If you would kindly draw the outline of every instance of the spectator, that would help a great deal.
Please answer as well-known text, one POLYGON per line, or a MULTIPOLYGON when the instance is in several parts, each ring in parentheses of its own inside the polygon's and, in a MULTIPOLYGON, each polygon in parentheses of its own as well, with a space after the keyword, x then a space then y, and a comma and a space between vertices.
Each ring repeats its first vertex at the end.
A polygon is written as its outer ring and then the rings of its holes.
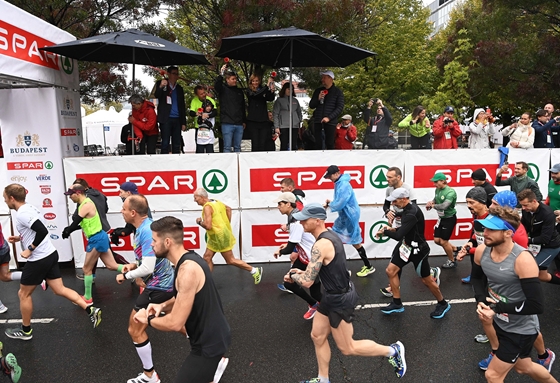
POLYGON ((215 117, 217 114, 216 104, 215 100, 210 97, 208 97, 206 89, 201 85, 197 85, 194 89, 195 96, 191 101, 189 113, 191 117, 196 117, 195 121, 196 135, 196 153, 214 153, 214 148, 215 136, 214 132, 215 124, 215 117))
POLYGON ((302 118, 302 111, 299 103, 296 97, 295 92, 292 87, 292 137, 291 146, 289 143, 290 111, 289 112, 290 100, 289 93, 290 83, 286 82, 282 87, 280 91, 279 96, 274 103, 273 112, 274 125, 277 134, 280 134, 280 150, 285 151, 290 146, 291 150, 296 150, 299 128, 301 126, 302 118))
POLYGON ((248 102, 247 115, 246 122, 248 131, 251 138, 253 152, 265 151, 266 143, 270 138, 270 124, 268 116, 267 102, 275 100, 274 87, 274 82, 272 78, 269 78, 268 85, 262 87, 262 76, 254 74, 249 78, 249 86, 246 91, 248 102))
MULTIPOLYGON (((132 125, 133 124, 129 123, 122 127, 121 134, 121 142, 126 145, 125 146, 125 155, 131 155, 132 153, 132 125)), ((134 154, 138 154, 139 150, 136 150, 134 154)), ((132 114, 131 112, 129 116, 133 115, 132 114)))
POLYGON ((536 112, 536 120, 533 121, 532 126, 535 131, 534 148, 553 148, 555 147, 552 141, 552 130, 556 131, 560 130, 560 125, 556 122, 560 121, 560 116, 553 119, 546 110, 541 109, 536 112))
POLYGON ((397 126, 403 130, 409 130, 411 137, 411 149, 431 149, 430 137, 431 127, 429 119, 426 116, 426 111, 424 107, 419 105, 404 119, 397 126))
POLYGON ((334 149, 335 139, 335 133, 338 117, 344 108, 344 97, 343 93, 334 83, 334 72, 330 71, 321 72, 321 81, 323 86, 316 89, 313 94, 309 103, 309 109, 315 109, 313 116, 313 130, 315 138, 315 150, 323 150, 323 129, 325 137, 324 141, 326 149, 334 149))
POLYGON ((128 99, 132 106, 132 115, 128 117, 129 122, 133 125, 135 138, 139 141, 139 154, 145 154, 147 149, 147 154, 156 154, 156 146, 159 132, 157 125, 157 117, 155 111, 155 107, 153 103, 144 99, 143 97, 137 94, 134 94, 128 99))
POLYGON ((232 146, 235 152, 241 152, 241 143, 245 126, 245 102, 243 90, 237 87, 237 74, 225 64, 221 68, 220 75, 216 78, 214 86, 219 96, 221 125, 224 148, 223 152, 231 152, 232 146), (225 84, 223 81, 225 77, 225 84))
MULTIPOLYGON (((555 111, 553 104, 548 103, 542 108, 547 111, 549 115, 549 118, 553 118, 553 114, 555 111)), ((553 133, 552 142, 554 143, 555 147, 560 147, 560 135, 558 132, 554 131, 553 133)))
POLYGON ((462 132, 460 127, 456 120, 454 120, 454 108, 451 106, 447 106, 444 110, 443 115, 439 117, 435 122, 434 120, 433 129, 434 140, 433 147, 435 149, 457 149, 458 145, 457 138, 461 136, 462 132))
POLYGON ((372 100, 368 102, 367 108, 363 111, 363 119, 367 124, 365 140, 369 149, 390 149, 389 145, 389 130, 392 124, 393 120, 392 116, 388 109, 384 106, 381 99, 372 100), (371 117, 371 109, 375 102, 377 105, 375 116, 371 117))
POLYGON ((398 147, 398 140, 394 137, 394 133, 396 133, 392 130, 389 130, 388 139, 388 145, 387 149, 397 149, 398 147))
POLYGON ((156 82, 154 95, 158 99, 157 116, 157 120, 160 124, 161 136, 161 154, 168 154, 170 151, 170 137, 171 139, 171 151, 175 154, 179 154, 181 149, 182 130, 186 130, 186 110, 184 94, 184 90, 177 82, 179 75, 178 67, 174 66, 170 66, 167 71, 169 78, 165 78, 156 82))
POLYGON ((487 113, 481 108, 477 108, 474 113, 473 120, 469 125, 470 134, 469 141, 469 148, 474 149, 485 149, 490 148, 489 138, 495 134, 494 119, 492 115, 487 113))
POLYGON ((533 144, 535 139, 535 134, 534 130, 530 125, 531 122, 530 117, 530 113, 526 112, 520 117, 519 122, 513 124, 505 128, 501 131, 502 135, 509 137, 509 141, 507 145, 508 148, 519 148, 528 149, 533 148, 533 144))
MULTIPOLYGON (((502 181, 502 176, 503 172, 507 171, 509 165, 506 163, 500 168, 497 174, 495 185, 498 186, 504 186, 509 185, 511 190, 517 195, 522 191, 526 189, 532 190, 536 196, 538 202, 542 201, 543 198, 538 185, 535 181, 527 176, 528 168, 528 163, 520 161, 515 164, 514 175, 502 181)), ((519 208, 522 206, 518 203, 517 207, 519 208)))
POLYGON ((271 135, 269 137, 270 139, 265 140, 265 151, 276 151, 276 140, 278 139, 279 135, 274 127, 273 112, 271 111, 267 111, 269 121, 268 122, 268 130, 271 135))
POLYGON ((353 149, 353 143, 357 137, 357 129, 352 123, 352 117, 347 114, 342 117, 342 122, 336 126, 335 137, 335 149, 344 149, 346 150, 353 149))

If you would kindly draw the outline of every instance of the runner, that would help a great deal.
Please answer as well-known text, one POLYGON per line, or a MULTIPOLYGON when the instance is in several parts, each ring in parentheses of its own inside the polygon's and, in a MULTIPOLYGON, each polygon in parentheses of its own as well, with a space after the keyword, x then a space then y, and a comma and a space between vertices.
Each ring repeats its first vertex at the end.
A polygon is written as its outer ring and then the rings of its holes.
POLYGON ((23 250, 20 255, 27 260, 21 276, 20 287, 18 294, 20 301, 20 309, 22 316, 22 326, 18 328, 10 328, 5 331, 6 336, 14 339, 31 340, 33 336, 31 325, 31 319, 33 308, 32 293, 41 282, 45 280, 54 293, 65 298, 81 307, 89 316, 94 328, 101 323, 101 309, 97 308, 92 305, 87 305, 77 292, 64 286, 59 269, 57 251, 48 238, 48 230, 38 209, 25 202, 26 190, 21 184, 11 184, 5 187, 3 194, 4 200, 9 209, 15 210, 14 221, 19 236, 11 236, 7 239, 10 243, 21 242, 23 250))

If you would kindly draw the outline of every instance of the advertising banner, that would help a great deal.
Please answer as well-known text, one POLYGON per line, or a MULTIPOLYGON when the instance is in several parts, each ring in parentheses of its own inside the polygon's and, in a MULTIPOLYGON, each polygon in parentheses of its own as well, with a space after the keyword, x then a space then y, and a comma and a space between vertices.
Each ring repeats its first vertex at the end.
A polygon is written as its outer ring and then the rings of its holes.
POLYGON ((202 211, 201 207, 197 205, 193 198, 194 191, 198 188, 204 188, 212 198, 217 199, 229 206, 236 209, 239 205, 238 192, 238 171, 237 154, 212 154, 211 158, 205 155, 195 154, 186 155, 144 156, 131 156, 95 158, 68 158, 64 160, 66 185, 70 186, 76 178, 84 178, 90 186, 99 190, 108 197, 110 212, 120 212, 123 203, 119 197, 120 184, 129 181, 136 184, 140 193, 146 196, 152 211, 176 211, 189 210, 202 211))
POLYGON ((326 170, 330 165, 337 165, 343 173, 347 174, 351 177, 350 181, 360 205, 383 204, 387 185, 385 174, 389 167, 396 166, 404 169, 404 159, 403 152, 394 150, 378 151, 353 151, 337 150, 328 152, 304 151, 298 151, 287 154, 283 152, 261 153, 252 153, 248 156, 244 155, 239 155, 240 205, 244 208, 263 208, 276 206, 275 201, 280 191, 280 181, 285 178, 292 178, 297 188, 305 192, 307 202, 323 202, 327 199, 332 199, 334 186, 332 182, 323 178, 326 170))

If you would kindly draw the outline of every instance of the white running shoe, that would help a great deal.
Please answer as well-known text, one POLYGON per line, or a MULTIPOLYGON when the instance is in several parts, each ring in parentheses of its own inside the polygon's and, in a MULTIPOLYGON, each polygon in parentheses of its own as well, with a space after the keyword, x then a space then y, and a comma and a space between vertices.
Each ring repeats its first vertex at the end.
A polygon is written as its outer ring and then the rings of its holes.
POLYGON ((0 313, 4 313, 8 311, 8 309, 5 305, 0 303, 0 313))
POLYGON ((222 357, 222 358, 219 363, 215 373, 213 382, 211 383, 219 383, 220 380, 228 364, 229 360, 228 358, 222 357))
POLYGON ((143 372, 136 377, 128 380, 127 383, 159 383, 161 382, 157 373, 157 372, 154 371, 151 378, 149 377, 143 372))

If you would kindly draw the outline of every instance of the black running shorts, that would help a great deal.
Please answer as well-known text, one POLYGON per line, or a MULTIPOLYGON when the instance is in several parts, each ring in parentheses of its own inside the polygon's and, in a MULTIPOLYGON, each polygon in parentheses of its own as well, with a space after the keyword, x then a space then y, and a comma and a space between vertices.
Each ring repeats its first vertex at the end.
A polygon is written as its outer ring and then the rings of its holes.
POLYGON ((195 355, 192 350, 184 362, 179 371, 174 382, 177 383, 208 383, 213 381, 215 373, 222 356, 208 358, 201 355, 195 355))
POLYGON ((449 240, 453 233, 457 220, 456 214, 455 216, 440 219, 438 224, 434 228, 434 237, 439 238, 445 240, 449 240))
POLYGON ((149 289, 145 288, 141 294, 137 298, 134 308, 135 311, 138 311, 143 308, 147 308, 150 303, 154 303, 156 304, 163 303, 169 300, 174 297, 173 292, 167 292, 149 289))
POLYGON ((22 272, 20 283, 22 285, 36 286, 41 284, 43 280, 52 280, 61 278, 61 275, 58 263, 59 257, 57 251, 54 251, 53 253, 46 257, 39 260, 30 262, 31 261, 26 262, 22 272))
POLYGON ((529 335, 524 335, 507 332, 501 329, 494 321, 493 326, 499 341, 499 346, 496 352, 496 356, 502 361, 509 364, 513 364, 518 361, 516 360, 530 357, 534 342, 539 334, 529 335))

